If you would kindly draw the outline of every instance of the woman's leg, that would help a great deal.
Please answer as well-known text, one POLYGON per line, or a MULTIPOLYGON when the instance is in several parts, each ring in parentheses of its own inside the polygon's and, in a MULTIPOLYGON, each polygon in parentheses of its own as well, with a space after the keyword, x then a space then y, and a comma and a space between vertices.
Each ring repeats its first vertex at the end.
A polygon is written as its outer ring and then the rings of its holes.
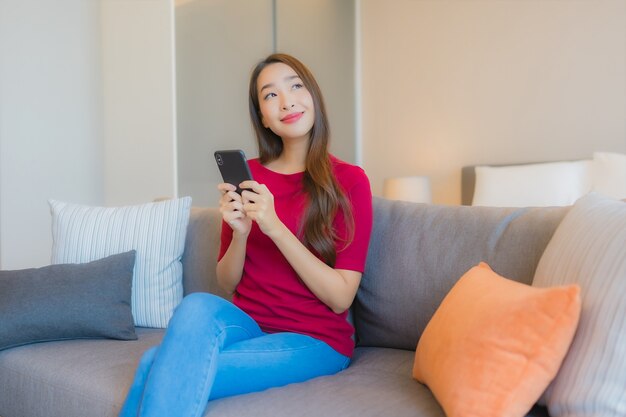
POLYGON ((276 333, 245 340, 230 345, 221 352, 217 360, 218 367, 210 397, 212 399, 258 391, 273 387, 281 386, 296 382, 301 382, 318 376, 335 374, 349 365, 349 358, 337 352, 325 343, 309 336, 292 333, 276 333))
POLYGON ((154 346, 146 351, 142 356, 137 368, 133 382, 129 390, 123 406, 119 414, 119 417, 136 417, 140 406, 146 381, 155 357, 158 350, 158 346, 154 346))
POLYGON ((144 354, 120 416, 201 416, 209 398, 214 399, 227 396, 263 390, 267 388, 303 381, 319 376, 333 374, 347 367, 350 359, 335 351, 325 343, 308 336, 292 333, 263 334, 257 324, 249 316, 232 304, 218 297, 207 294, 192 294, 184 299, 171 320, 160 348, 152 348, 144 354))
MULTIPOLYGON (((202 415, 209 397, 216 370, 216 357, 220 350, 235 342, 262 335, 261 330, 252 318, 231 303, 219 297, 203 293, 195 293, 186 297, 177 309, 168 326, 164 338, 145 379, 145 384, 138 415, 130 403, 123 408, 128 414, 153 417, 168 416, 194 417, 202 415)), ((135 396, 129 395, 127 402, 133 400, 135 396)))

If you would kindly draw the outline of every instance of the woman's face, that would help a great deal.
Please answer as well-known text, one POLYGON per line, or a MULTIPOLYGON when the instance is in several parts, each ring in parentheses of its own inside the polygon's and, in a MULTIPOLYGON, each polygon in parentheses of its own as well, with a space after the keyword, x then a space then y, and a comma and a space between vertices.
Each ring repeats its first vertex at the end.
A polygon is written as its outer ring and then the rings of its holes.
POLYGON ((258 76, 257 84, 259 104, 261 115, 261 121, 264 127, 268 128, 284 140, 302 139, 308 141, 315 117, 315 110, 313 100, 311 95, 298 75, 290 66, 282 63, 274 63, 265 67, 258 76))

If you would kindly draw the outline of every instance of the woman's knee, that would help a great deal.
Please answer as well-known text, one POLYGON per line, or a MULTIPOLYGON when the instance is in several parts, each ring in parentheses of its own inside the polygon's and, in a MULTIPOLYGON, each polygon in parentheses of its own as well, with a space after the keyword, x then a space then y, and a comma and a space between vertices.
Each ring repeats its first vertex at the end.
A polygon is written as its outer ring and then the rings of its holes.
POLYGON ((230 325, 241 326, 247 328, 257 329, 259 327, 252 318, 232 303, 218 296, 207 293, 192 293, 184 298, 180 305, 177 308, 170 324, 175 324, 177 326, 195 326, 199 328, 214 327, 222 327, 230 325))
POLYGON ((176 310, 175 314, 210 316, 230 302, 218 296, 208 293, 192 293, 183 298, 176 310))

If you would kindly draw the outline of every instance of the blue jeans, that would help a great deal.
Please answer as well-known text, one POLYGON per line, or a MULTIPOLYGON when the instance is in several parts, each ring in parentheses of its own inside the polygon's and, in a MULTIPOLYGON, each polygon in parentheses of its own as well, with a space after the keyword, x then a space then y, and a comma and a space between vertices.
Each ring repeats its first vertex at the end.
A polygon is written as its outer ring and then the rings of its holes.
POLYGON ((334 374, 348 366, 350 359, 339 353, 323 342, 309 336, 293 333, 265 334, 251 317, 233 304, 219 297, 204 293, 195 293, 186 297, 175 311, 161 344, 146 351, 140 362, 124 405, 119 417, 140 416, 158 417, 163 416, 198 417, 202 416, 209 400, 234 395, 258 391, 295 382, 301 382, 318 376, 334 374))

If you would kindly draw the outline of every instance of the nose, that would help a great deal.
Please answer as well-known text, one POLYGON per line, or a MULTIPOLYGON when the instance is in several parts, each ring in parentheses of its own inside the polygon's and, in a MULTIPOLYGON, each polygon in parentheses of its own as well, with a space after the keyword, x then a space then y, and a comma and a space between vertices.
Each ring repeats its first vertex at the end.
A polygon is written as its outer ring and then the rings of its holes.
POLYGON ((282 109, 284 110, 288 110, 294 107, 295 105, 293 103, 285 102, 282 105, 282 109))

